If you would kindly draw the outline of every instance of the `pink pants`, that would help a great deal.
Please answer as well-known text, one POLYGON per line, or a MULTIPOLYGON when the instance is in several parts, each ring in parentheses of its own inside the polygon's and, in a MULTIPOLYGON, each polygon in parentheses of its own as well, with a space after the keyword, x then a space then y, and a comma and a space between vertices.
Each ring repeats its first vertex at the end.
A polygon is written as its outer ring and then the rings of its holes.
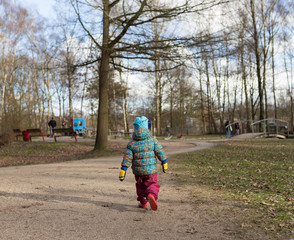
POLYGON ((157 179, 158 173, 155 174, 151 175, 141 176, 135 175, 136 182, 137 200, 141 202, 140 203, 144 204, 148 202, 147 199, 148 194, 153 194, 156 201, 158 198, 158 194, 160 186, 157 182, 157 179))

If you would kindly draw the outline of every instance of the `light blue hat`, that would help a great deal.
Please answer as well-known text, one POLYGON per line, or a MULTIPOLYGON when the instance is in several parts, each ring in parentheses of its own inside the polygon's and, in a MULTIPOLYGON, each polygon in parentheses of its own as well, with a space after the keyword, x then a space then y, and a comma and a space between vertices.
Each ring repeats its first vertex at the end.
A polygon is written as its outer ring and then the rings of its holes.
POLYGON ((133 124, 134 125, 134 129, 136 132, 139 128, 143 128, 148 129, 148 124, 149 120, 144 116, 140 117, 136 117, 133 124))

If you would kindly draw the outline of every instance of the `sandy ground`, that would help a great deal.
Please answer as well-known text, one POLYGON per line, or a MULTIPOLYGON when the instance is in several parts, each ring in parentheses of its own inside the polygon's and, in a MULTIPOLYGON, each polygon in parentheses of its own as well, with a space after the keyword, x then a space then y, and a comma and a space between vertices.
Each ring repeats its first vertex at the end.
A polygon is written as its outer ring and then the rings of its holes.
MULTIPOLYGON (((156 211, 146 210, 137 208, 134 176, 129 169, 125 181, 121 182, 118 179, 119 168, 122 157, 110 157, 105 158, 50 164, 0 168, 0 239, 28 239, 32 240, 47 239, 162 239, 241 239, 233 225, 224 221, 220 221, 212 215, 207 213, 207 208, 229 209, 231 207, 209 198, 209 193, 205 192, 209 200, 201 204, 191 197, 191 189, 183 187, 177 187, 173 173, 159 173, 159 182, 161 186, 158 203, 160 208, 156 211)), ((210 143, 198 142, 193 144, 164 142, 163 145, 168 155, 210 147, 210 143)), ((203 194, 201 189, 194 189, 194 194, 203 194)))

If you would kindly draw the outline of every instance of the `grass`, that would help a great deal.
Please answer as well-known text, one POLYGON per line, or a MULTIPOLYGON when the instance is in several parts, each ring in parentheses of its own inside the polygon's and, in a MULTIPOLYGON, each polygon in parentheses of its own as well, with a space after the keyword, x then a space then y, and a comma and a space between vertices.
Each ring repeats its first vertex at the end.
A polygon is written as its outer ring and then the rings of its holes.
POLYGON ((185 136, 185 139, 204 140, 215 140, 224 139, 225 137, 225 135, 219 134, 210 134, 208 135, 201 135, 189 136, 185 136))
MULTIPOLYGON (((183 135, 183 138, 181 139, 177 138, 177 136, 173 136, 169 139, 172 140, 217 140, 224 139, 225 137, 225 135, 217 134, 211 134, 207 135, 183 135)), ((157 139, 159 140, 163 140, 168 137, 167 136, 161 137, 163 136, 157 136, 157 139)))
POLYGON ((67 145, 69 144, 67 143, 58 143, 52 144, 48 143, 36 142, 15 142, 13 143, 0 148, 0 157, 11 156, 16 156, 25 155, 29 156, 40 155, 49 155, 54 154, 61 149, 67 145))
POLYGON ((14 142, 8 145, 2 146, 0 149, 0 167, 15 166, 20 165, 37 164, 59 162, 92 158, 103 157, 113 155, 122 155, 126 147, 126 143, 122 143, 122 144, 114 142, 109 144, 109 148, 104 151, 94 151, 94 142, 28 142, 24 142, 20 141, 18 142, 14 142))
POLYGON ((197 183, 210 186, 211 188, 225 192, 226 196, 230 198, 239 199, 249 208, 253 208, 256 216, 251 216, 253 222, 257 219, 261 227, 267 231, 276 234, 294 235, 294 221, 294 140, 256 139, 252 140, 234 141, 221 143, 215 148, 205 150, 186 154, 180 158, 178 157, 171 157, 178 171, 188 172, 197 183), (175 159, 182 159, 180 161, 175 159))

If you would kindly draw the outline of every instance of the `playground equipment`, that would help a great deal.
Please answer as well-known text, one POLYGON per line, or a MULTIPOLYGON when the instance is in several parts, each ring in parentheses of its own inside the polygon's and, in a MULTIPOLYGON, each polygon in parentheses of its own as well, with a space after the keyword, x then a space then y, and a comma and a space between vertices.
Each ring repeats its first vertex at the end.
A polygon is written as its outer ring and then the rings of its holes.
POLYGON ((70 124, 68 125, 73 129, 73 133, 74 132, 77 134, 82 135, 80 134, 85 134, 86 132, 86 119, 84 118, 74 118, 70 120, 70 124))
POLYGON ((237 122, 242 126, 241 129, 241 134, 246 133, 247 133, 246 128, 244 128, 245 123, 250 123, 251 128, 252 132, 254 135, 259 133, 265 137, 277 137, 282 138, 289 137, 289 124, 287 121, 280 119, 269 118, 267 119, 260 120, 254 121, 250 120, 242 121, 236 121, 232 123, 231 123, 226 127, 230 127, 234 128, 235 123, 237 122))
POLYGON ((254 130, 255 126, 259 126, 261 123, 263 130, 264 136, 267 137, 274 137, 279 135, 289 137, 289 129, 288 122, 284 120, 278 119, 268 118, 270 119, 265 119, 258 121, 256 121, 251 124, 252 128, 252 132, 254 133, 254 130))

